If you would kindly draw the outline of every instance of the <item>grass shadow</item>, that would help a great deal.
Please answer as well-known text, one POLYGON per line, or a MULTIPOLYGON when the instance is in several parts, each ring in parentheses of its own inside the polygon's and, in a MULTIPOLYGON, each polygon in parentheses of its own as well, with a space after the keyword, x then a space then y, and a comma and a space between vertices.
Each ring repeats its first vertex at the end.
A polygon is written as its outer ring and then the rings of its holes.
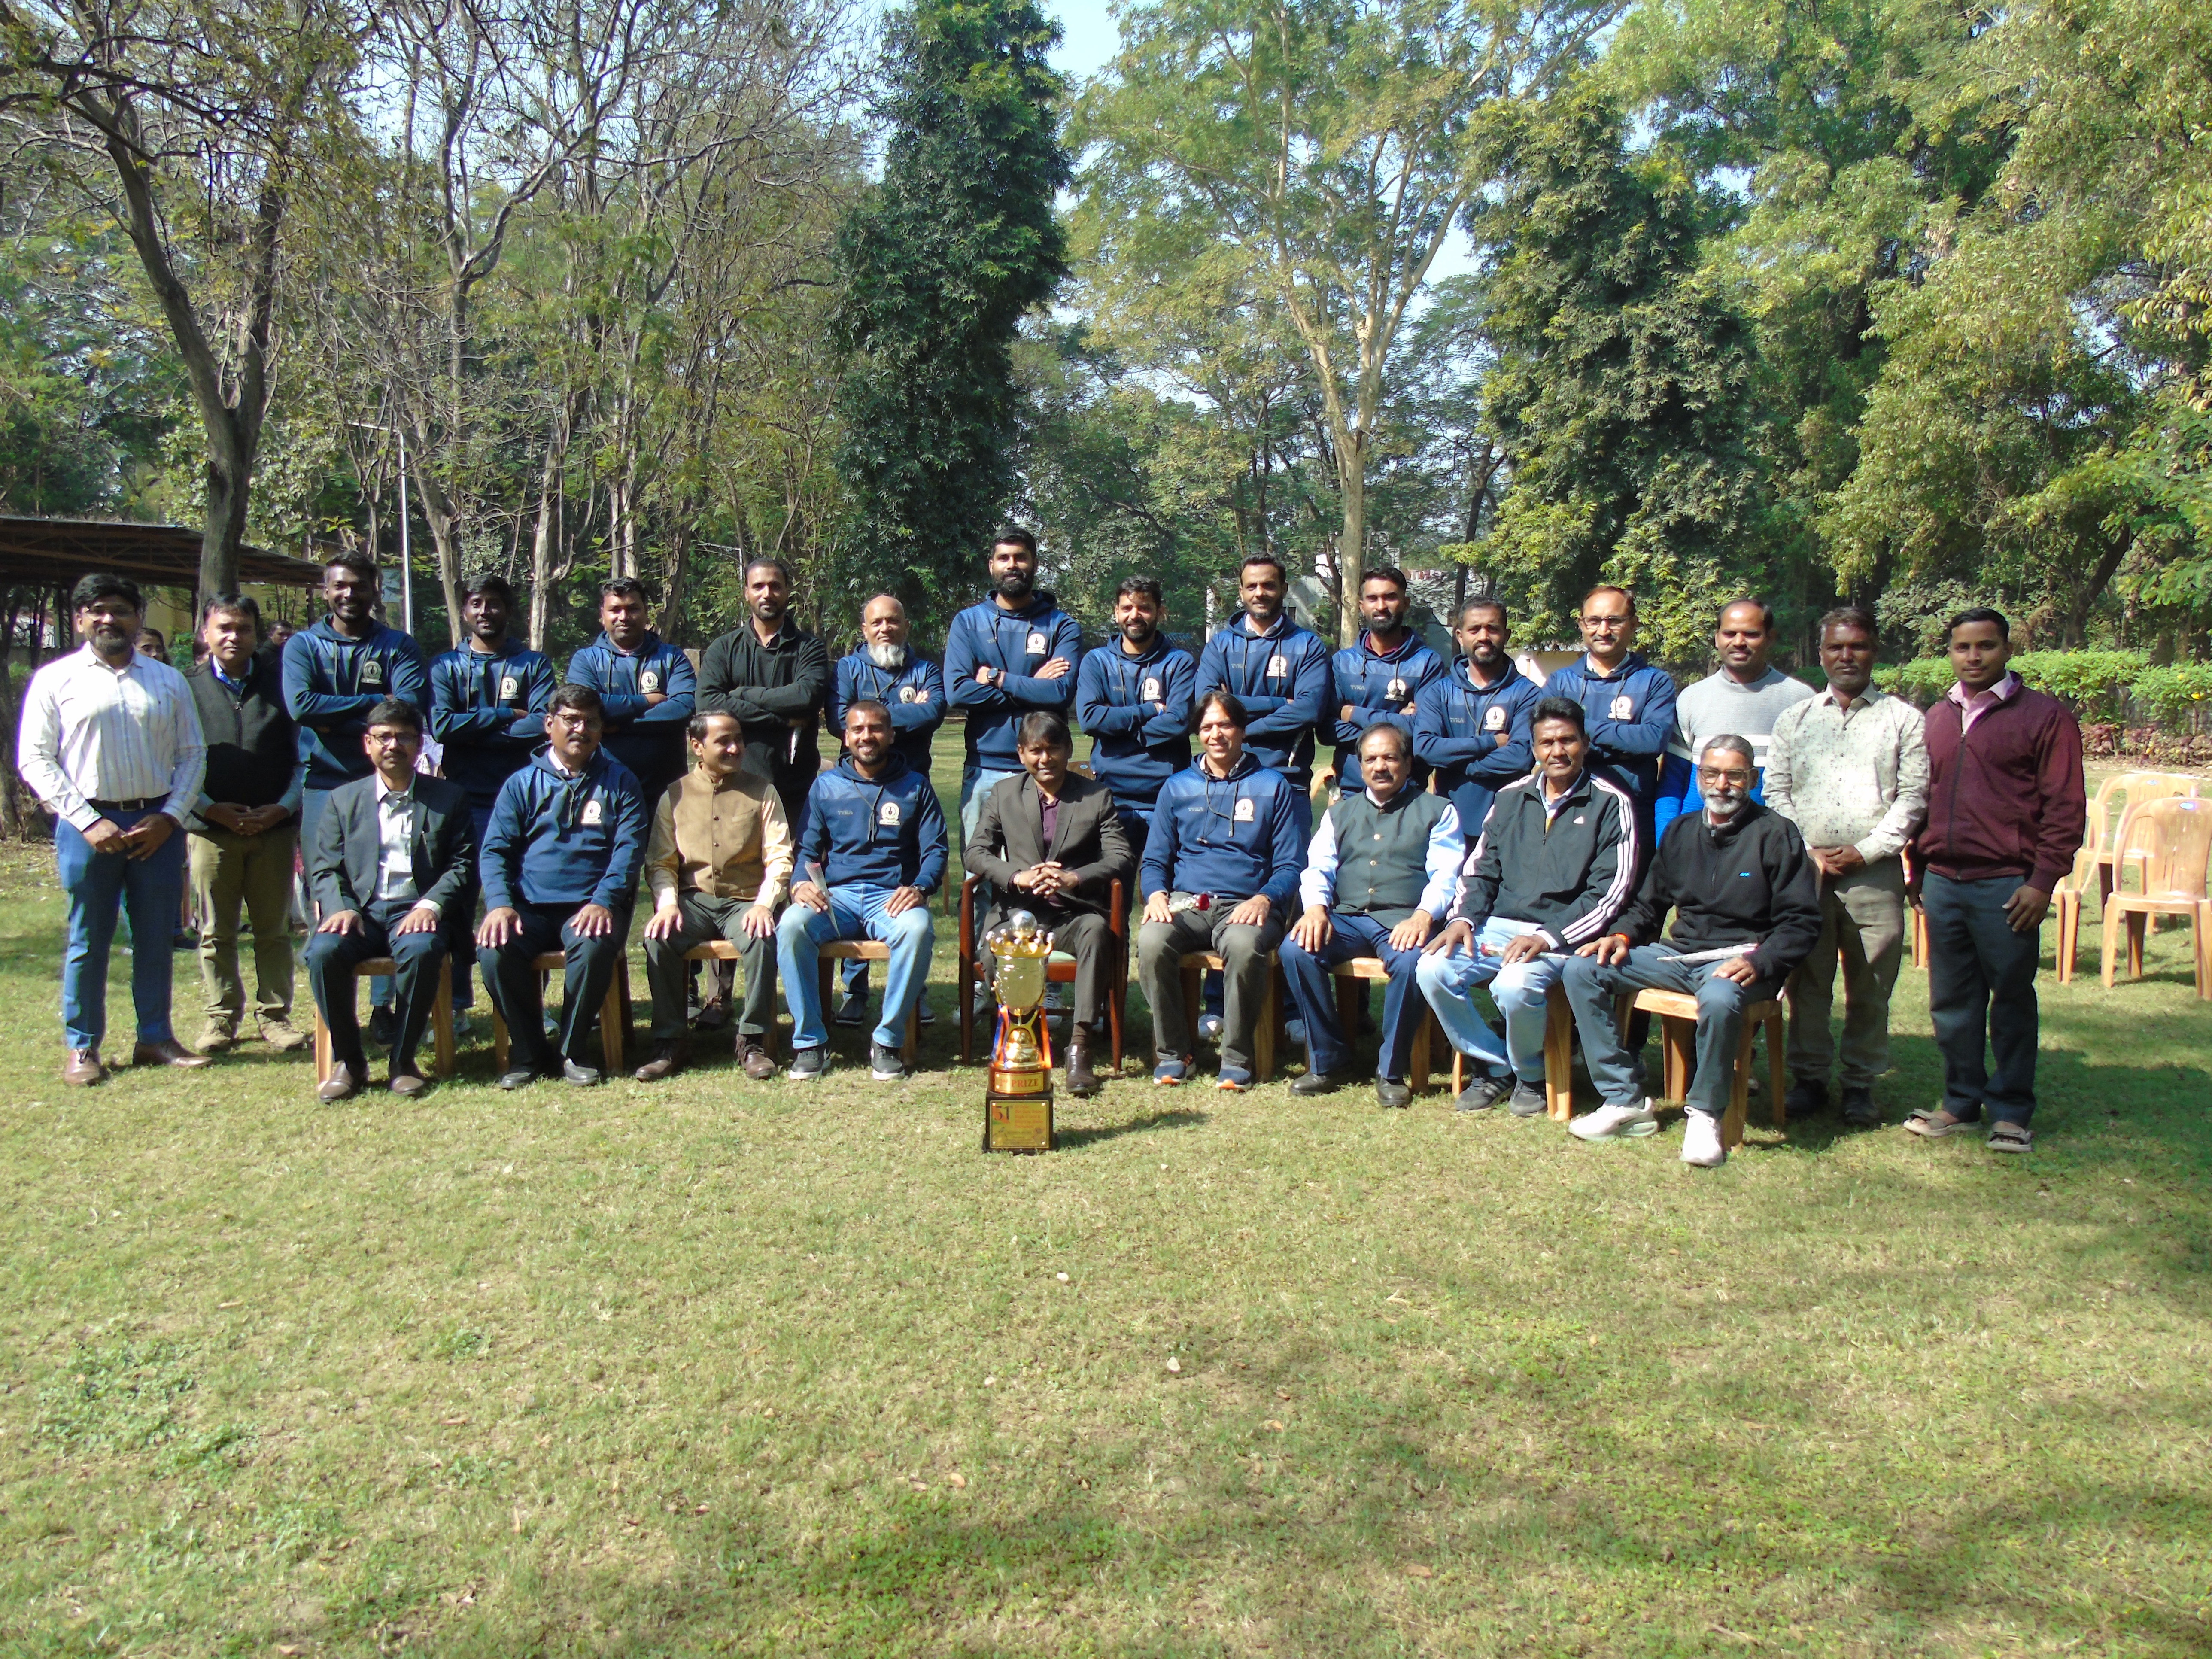
POLYGON ((1057 1144, 1062 1150, 1109 1141, 1130 1133, 1200 1127, 1210 1121, 1211 1114, 1193 1108, 1149 1112, 1121 1122, 1086 1127, 1057 1129, 1057 1144))

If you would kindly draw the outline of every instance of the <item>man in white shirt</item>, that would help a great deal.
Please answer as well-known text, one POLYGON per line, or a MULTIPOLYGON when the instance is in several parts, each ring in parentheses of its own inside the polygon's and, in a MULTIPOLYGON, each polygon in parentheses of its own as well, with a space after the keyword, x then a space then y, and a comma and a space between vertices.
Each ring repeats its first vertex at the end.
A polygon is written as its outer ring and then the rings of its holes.
POLYGON ((68 896, 68 939, 63 971, 63 1011, 68 1050, 63 1080, 78 1085, 97 1083, 106 1075, 98 1052, 105 1035, 107 962, 120 904, 127 903, 138 949, 133 953, 132 987, 137 1029, 132 1063, 197 1067, 210 1062, 177 1042, 171 1024, 172 939, 181 903, 186 843, 178 831, 200 796, 205 747, 192 696, 181 674, 135 650, 143 609, 137 586, 117 574, 93 574, 80 580, 72 595, 72 611, 84 648, 41 667, 27 688, 19 739, 18 773, 58 818, 54 840, 60 882, 68 896))

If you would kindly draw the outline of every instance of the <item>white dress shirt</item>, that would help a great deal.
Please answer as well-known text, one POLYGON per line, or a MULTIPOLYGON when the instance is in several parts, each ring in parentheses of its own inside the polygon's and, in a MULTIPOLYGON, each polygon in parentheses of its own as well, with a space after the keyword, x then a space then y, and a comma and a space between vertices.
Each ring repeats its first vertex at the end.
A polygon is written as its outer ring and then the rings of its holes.
POLYGON ((380 784, 378 793, 378 822, 380 859, 377 899, 386 902, 416 900, 418 894, 413 871, 412 844, 416 800, 411 781, 404 791, 392 791, 380 784))
MULTIPOLYGON (((1467 854, 1455 808, 1447 805, 1431 831, 1425 854, 1425 882, 1417 906, 1439 922, 1446 919, 1456 902, 1461 866, 1467 854)), ((1306 908, 1334 907, 1334 878, 1340 864, 1334 818, 1325 811, 1310 839, 1306 866, 1301 876, 1301 896, 1306 908)), ((1371 788, 1364 792, 1370 802, 1381 806, 1371 788)), ((1414 791, 1417 787, 1409 782, 1402 788, 1414 791)))
POLYGON ((182 674, 136 651, 121 668, 112 667, 89 646, 40 668, 27 688, 19 736, 18 771, 43 803, 82 833, 102 817, 92 800, 165 800, 161 810, 181 826, 199 797, 205 764, 205 744, 192 696, 182 674))

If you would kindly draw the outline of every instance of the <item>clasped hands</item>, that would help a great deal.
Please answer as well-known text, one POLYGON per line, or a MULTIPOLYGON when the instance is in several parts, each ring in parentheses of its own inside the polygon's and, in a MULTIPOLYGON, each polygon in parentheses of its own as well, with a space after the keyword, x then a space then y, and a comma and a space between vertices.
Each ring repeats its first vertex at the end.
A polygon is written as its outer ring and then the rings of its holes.
POLYGON ((166 842, 176 827, 175 821, 163 812, 149 813, 127 830, 102 817, 84 832, 84 839, 94 853, 108 854, 120 854, 136 860, 149 858, 166 842))

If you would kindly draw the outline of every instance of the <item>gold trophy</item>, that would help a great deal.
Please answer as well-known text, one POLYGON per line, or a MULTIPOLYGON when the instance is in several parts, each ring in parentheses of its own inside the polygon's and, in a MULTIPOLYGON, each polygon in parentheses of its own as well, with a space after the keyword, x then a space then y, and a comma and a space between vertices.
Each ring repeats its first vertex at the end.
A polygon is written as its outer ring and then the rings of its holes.
POLYGON ((983 943, 996 961, 994 990, 1000 1014, 988 1071, 983 1150, 1040 1152, 1054 1149, 1051 1057, 1042 1013, 1052 939, 1031 913, 1019 909, 984 935, 983 943))

